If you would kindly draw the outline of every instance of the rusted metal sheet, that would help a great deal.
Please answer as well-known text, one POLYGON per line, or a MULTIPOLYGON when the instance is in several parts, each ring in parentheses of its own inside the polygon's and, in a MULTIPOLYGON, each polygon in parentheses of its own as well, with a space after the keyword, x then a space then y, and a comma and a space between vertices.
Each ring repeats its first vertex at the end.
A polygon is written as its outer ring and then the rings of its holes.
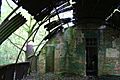
POLYGON ((5 65, 0 67, 0 80, 15 80, 13 79, 18 80, 24 79, 22 78, 25 77, 27 74, 28 69, 30 65, 29 62, 25 62, 21 63, 13 64, 5 65))

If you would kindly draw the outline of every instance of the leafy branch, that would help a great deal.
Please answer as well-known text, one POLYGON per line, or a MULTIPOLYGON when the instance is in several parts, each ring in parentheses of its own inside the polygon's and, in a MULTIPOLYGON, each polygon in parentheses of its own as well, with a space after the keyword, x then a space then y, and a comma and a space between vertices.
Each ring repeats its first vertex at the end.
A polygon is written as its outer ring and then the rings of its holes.
POLYGON ((15 33, 12 33, 15 35, 24 40, 26 40, 26 39, 19 35, 15 33))
MULTIPOLYGON (((13 41, 12 43, 12 40, 8 38, 9 42, 17 48, 21 50, 22 49, 21 48, 17 46, 13 41)), ((23 50, 22 51, 26 52, 27 51, 23 50)))

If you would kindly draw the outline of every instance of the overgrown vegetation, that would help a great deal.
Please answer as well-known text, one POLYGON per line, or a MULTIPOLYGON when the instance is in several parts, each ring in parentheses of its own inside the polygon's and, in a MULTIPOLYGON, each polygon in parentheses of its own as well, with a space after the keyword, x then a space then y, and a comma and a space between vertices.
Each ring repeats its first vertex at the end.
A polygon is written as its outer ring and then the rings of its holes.
MULTIPOLYGON (((26 19, 28 20, 27 23, 22 26, 10 36, 7 40, 2 43, 2 45, 0 45, 0 65, 8 64, 13 63, 15 63, 17 57, 19 52, 25 41, 31 33, 32 31, 32 26, 34 25, 35 21, 32 16, 31 16, 25 11, 26 10, 21 9, 17 10, 17 12, 13 14, 13 15, 19 12, 21 12, 22 15, 25 16, 26 19)), ((3 0, 2 5, 1 21, 2 22, 10 13, 11 12, 13 11, 16 6, 11 0, 3 0)), ((43 27, 41 27, 36 36, 38 37, 35 37, 34 46, 35 48, 36 46, 39 42, 40 42, 42 38, 45 34, 45 29, 44 31, 43 27)), ((24 46, 24 51, 23 49, 21 56, 20 54, 19 62, 25 61, 25 52, 26 50, 24 46)), ((32 40, 32 39, 33 38, 29 39, 32 40)))

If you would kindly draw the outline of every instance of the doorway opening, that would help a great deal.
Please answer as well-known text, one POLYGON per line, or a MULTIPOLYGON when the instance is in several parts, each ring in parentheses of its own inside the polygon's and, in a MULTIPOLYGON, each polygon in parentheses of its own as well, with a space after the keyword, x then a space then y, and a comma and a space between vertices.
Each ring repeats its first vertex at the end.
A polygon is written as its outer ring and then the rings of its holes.
POLYGON ((98 49, 97 38, 87 38, 85 39, 86 43, 86 75, 89 76, 97 76, 98 72, 98 49))

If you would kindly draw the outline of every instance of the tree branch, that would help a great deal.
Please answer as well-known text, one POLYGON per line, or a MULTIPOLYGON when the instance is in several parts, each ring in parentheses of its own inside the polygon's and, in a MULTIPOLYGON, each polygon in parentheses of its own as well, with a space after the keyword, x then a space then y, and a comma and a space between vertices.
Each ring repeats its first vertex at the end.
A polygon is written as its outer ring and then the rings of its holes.
POLYGON ((26 39, 19 35, 15 33, 12 33, 15 35, 24 40, 26 40, 26 39))
MULTIPOLYGON (((42 24, 43 24, 49 19, 44 19, 46 20, 41 21, 40 25, 34 30, 32 32, 28 37, 24 43, 18 55, 15 63, 17 64, 18 60, 19 60, 19 56, 20 56, 23 49, 23 48, 28 41, 35 32, 38 31, 38 30, 42 24)), ((37 22, 34 24, 35 27, 37 22)))
MULTIPOLYGON (((11 41, 12 40, 8 38, 9 42, 17 48, 21 50, 22 49, 16 45, 16 44, 11 41)), ((27 51, 23 50, 22 51, 26 52, 27 51)))

